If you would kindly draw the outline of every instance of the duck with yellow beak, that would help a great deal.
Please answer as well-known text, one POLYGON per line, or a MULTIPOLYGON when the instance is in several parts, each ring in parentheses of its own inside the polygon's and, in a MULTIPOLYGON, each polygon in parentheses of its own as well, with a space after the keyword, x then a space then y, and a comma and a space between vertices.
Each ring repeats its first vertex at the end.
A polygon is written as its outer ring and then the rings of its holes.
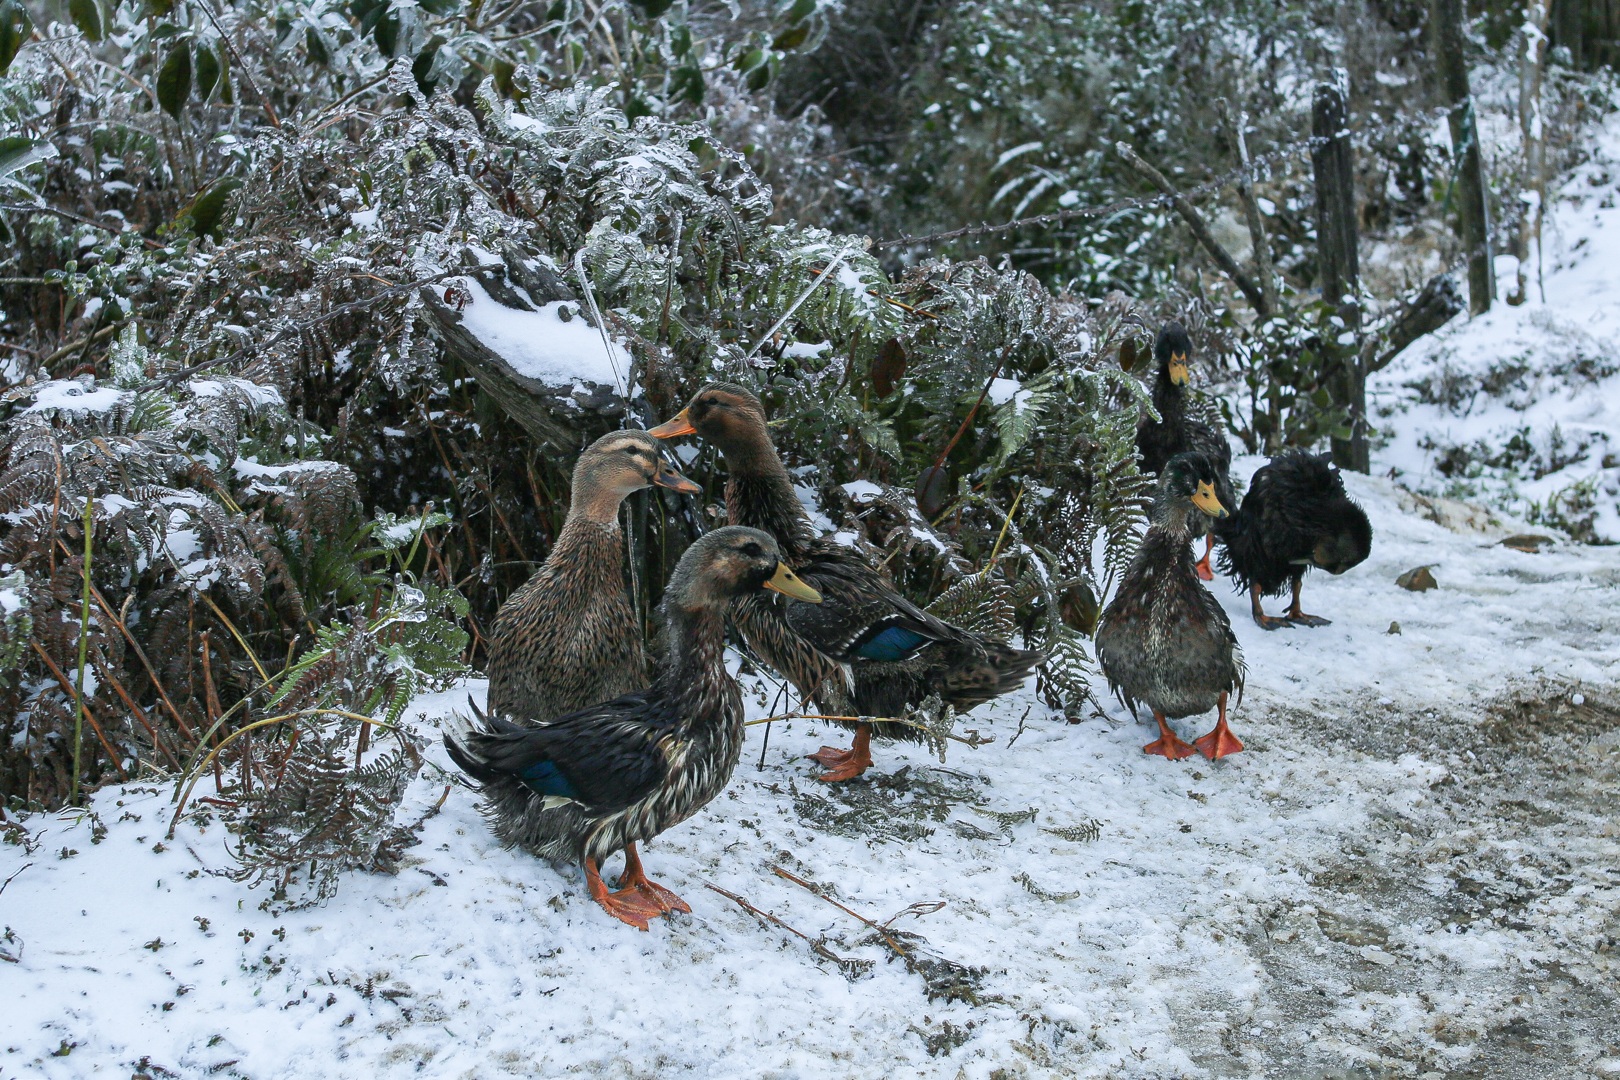
MULTIPOLYGON (((1186 329, 1177 321, 1165 322, 1157 337, 1154 350, 1157 366, 1151 401, 1159 418, 1144 417, 1139 424, 1136 437, 1141 471, 1145 474, 1161 475, 1170 459, 1181 453, 1196 452, 1205 455, 1216 470, 1220 480, 1216 490, 1220 500, 1229 505, 1235 503, 1228 476, 1231 464, 1231 450, 1224 433, 1188 413, 1188 391, 1191 381, 1192 341, 1186 329)), ((1204 554, 1195 566, 1198 577, 1206 582, 1213 579, 1210 564, 1214 535, 1206 532, 1204 554)))
POLYGON ((676 894, 646 878, 635 846, 690 817, 723 791, 739 760, 744 733, 742 694, 723 663, 725 610, 736 599, 765 589, 803 603, 819 603, 822 597, 784 565, 775 539, 755 529, 728 527, 706 534, 684 552, 666 588, 662 607, 667 655, 651 687, 533 725, 522 725, 492 714, 444 736, 451 759, 466 773, 486 786, 517 785, 527 794, 523 810, 489 816, 500 839, 552 860, 575 862, 582 867, 588 895, 613 916, 644 931, 654 917, 692 910, 676 894), (601 861, 624 850, 625 868, 618 891, 610 891, 602 878, 601 861))
MULTIPOLYGON (((817 536, 773 443, 761 400, 750 390, 733 383, 710 383, 702 388, 678 415, 648 432, 660 439, 694 434, 720 449, 728 470, 725 494, 729 522, 768 531, 780 542, 783 560, 826 598, 820 606, 781 605, 759 595, 740 598, 730 612, 745 641, 769 667, 784 677, 824 715, 839 717, 897 718, 934 695, 961 714, 1019 686, 1044 655, 946 623, 899 594, 883 572, 859 551, 817 536)), ((871 741, 878 739, 921 739, 916 726, 883 719, 834 720, 855 731, 849 750, 828 746, 809 757, 827 770, 818 779, 828 782, 852 781, 872 766, 871 741)))
POLYGON ((1160 736, 1143 751, 1179 761, 1197 751, 1214 760, 1244 749, 1227 725, 1228 694, 1241 693, 1245 672, 1237 641, 1224 610, 1198 579, 1189 547, 1192 537, 1207 532, 1212 522, 1230 514, 1220 497, 1222 474, 1204 454, 1183 453, 1171 458, 1164 468, 1150 526, 1115 595, 1100 617, 1096 639, 1100 667, 1119 700, 1135 714, 1139 702, 1152 710, 1160 736), (1190 745, 1177 736, 1167 721, 1204 713, 1218 709, 1216 727, 1190 745))

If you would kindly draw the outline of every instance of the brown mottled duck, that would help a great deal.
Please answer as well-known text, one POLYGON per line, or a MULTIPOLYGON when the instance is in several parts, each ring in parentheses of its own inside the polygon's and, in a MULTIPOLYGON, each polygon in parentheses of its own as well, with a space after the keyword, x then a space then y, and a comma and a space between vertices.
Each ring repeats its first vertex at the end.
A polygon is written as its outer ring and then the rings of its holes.
POLYGON ((1184 453, 1171 458, 1164 468, 1149 528, 1116 593, 1099 620, 1096 643, 1100 667, 1119 700, 1134 713, 1139 702, 1151 708, 1161 736, 1143 750, 1177 760, 1190 756, 1195 748, 1179 738, 1166 721, 1218 710, 1216 728, 1195 741, 1196 749, 1212 760, 1243 750, 1242 743, 1229 731, 1226 713, 1229 692, 1242 690, 1244 671, 1240 651, 1225 611, 1197 577, 1189 548, 1190 540, 1228 512, 1219 499, 1220 472, 1203 454, 1184 453))
POLYGON ((654 485, 684 493, 696 493, 699 487, 670 468, 662 456, 659 442, 646 432, 625 430, 604 435, 584 451, 575 465, 569 513, 550 554, 533 576, 500 607, 490 641, 488 709, 493 713, 513 720, 541 721, 645 687, 647 674, 642 635, 626 592, 619 514, 620 503, 632 492, 654 485))
POLYGON ((691 910, 676 894, 646 878, 635 845, 687 819, 719 794, 738 764, 744 732, 742 695, 724 665, 724 615, 733 598, 767 589, 814 604, 820 598, 781 562, 775 540, 758 530, 729 527, 710 532, 686 550, 672 574, 662 604, 667 654, 651 687, 529 726, 492 715, 444 737, 448 752, 461 769, 499 794, 485 810, 501 840, 549 859, 575 861, 582 867, 589 895, 614 917, 645 931, 652 917, 691 910), (623 849, 626 867, 618 891, 610 891, 601 876, 600 862, 623 849))
MULTIPOLYGON (((727 465, 726 501, 730 523, 761 529, 777 536, 785 562, 825 598, 820 605, 783 605, 760 595, 741 597, 732 615, 749 646, 827 716, 899 717, 932 695, 963 712, 1016 688, 1043 657, 1038 651, 1018 649, 947 624, 898 594, 888 580, 857 551, 816 537, 771 439, 761 401, 750 391, 732 383, 712 383, 700 390, 674 419, 650 430, 661 438, 695 434, 720 448, 727 465)), ((870 741, 875 730, 883 738, 920 739, 919 731, 904 724, 837 721, 855 732, 850 750, 825 747, 810 757, 828 769, 819 779, 831 782, 855 778, 871 766, 870 741)))

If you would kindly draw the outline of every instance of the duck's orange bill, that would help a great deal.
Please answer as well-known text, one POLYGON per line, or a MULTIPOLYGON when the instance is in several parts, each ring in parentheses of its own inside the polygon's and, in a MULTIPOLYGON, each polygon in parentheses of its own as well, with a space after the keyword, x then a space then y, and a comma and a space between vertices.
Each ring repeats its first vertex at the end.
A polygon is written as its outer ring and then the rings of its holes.
POLYGON ((654 478, 653 484, 682 494, 691 495, 700 493, 702 489, 696 483, 671 469, 663 468, 654 478))
POLYGON ((695 434, 695 429, 689 419, 687 410, 683 409, 672 419, 649 430, 648 434, 660 439, 695 434))
POLYGON ((1187 386, 1190 382, 1190 370, 1185 354, 1173 354, 1168 369, 1169 378, 1173 385, 1180 386, 1187 386))
POLYGON ((1216 494, 1211 483, 1207 481, 1200 483, 1191 500, 1198 509, 1212 517, 1223 518, 1229 516, 1229 512, 1223 505, 1216 494))
POLYGON ((798 578, 785 564, 779 562, 773 577, 764 583, 764 587, 794 599, 812 603, 819 603, 823 600, 821 594, 798 578))

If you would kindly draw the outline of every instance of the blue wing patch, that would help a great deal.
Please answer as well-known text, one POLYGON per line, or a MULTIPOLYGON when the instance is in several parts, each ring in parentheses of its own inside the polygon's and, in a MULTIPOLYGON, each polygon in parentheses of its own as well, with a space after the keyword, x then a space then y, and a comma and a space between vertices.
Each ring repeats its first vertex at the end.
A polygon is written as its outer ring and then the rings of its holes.
POLYGON ((576 792, 552 761, 541 761, 525 769, 517 775, 527 787, 544 796, 554 796, 572 799, 577 797, 576 792))
POLYGON ((856 646, 853 655, 872 661, 893 662, 904 660, 933 639, 898 626, 888 626, 856 646))

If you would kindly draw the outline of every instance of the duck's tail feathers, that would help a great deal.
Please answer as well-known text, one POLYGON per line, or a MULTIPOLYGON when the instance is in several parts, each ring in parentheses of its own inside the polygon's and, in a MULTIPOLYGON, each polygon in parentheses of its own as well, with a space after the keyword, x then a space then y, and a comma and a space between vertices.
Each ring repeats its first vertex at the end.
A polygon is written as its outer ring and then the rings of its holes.
POLYGON ((493 766, 487 753, 490 742, 504 735, 523 731, 522 727, 500 717, 485 714, 469 696, 468 703, 475 717, 470 720, 458 713, 452 713, 443 736, 443 741, 451 760, 468 776, 482 783, 489 783, 506 775, 506 771, 493 766))
POLYGON ((1003 641, 980 639, 970 648, 941 648, 938 663, 925 675, 926 685, 959 711, 963 712, 1017 689, 1046 656, 1043 651, 1016 648, 1003 641))

